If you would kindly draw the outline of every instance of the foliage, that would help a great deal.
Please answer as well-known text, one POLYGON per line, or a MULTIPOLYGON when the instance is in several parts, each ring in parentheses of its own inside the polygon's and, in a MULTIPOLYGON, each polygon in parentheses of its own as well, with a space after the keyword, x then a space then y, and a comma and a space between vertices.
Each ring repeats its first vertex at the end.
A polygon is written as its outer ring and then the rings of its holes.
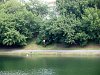
POLYGON ((5 33, 4 34, 3 45, 9 45, 7 46, 16 45, 20 45, 21 46, 26 45, 26 37, 25 36, 20 34, 18 31, 14 30, 10 30, 9 32, 5 33))
POLYGON ((100 43, 99 39, 100 41, 99 35, 100 37, 100 10, 96 8, 89 8, 85 9, 85 12, 83 16, 82 17, 82 22, 84 27, 82 28, 86 30, 84 30, 85 32, 86 33, 87 33, 92 41, 93 40, 94 40, 98 43, 100 43))
POLYGON ((81 15, 85 12, 83 11, 88 7, 93 7, 98 6, 96 7, 100 8, 99 4, 100 2, 100 0, 57 0, 57 8, 59 12, 61 15, 65 15, 65 16, 69 14, 74 14, 77 16, 75 17, 80 17, 81 19, 81 15))
POLYGON ((0 44, 11 46, 12 45, 17 45, 21 46, 26 45, 28 39, 30 39, 36 36, 38 33, 41 22, 42 22, 41 17, 37 16, 34 12, 33 14, 32 12, 27 10, 25 5, 22 4, 16 0, 10 0, 6 2, 1 4, 0 7, 0 44))
POLYGON ((49 19, 45 19, 46 16, 50 14, 47 13, 49 13, 47 5, 43 4, 40 2, 36 0, 31 0, 28 2, 24 3, 24 2, 22 3, 16 0, 5 0, 7 1, 2 0, 1 2, 0 0, 0 44, 6 45, 8 46, 17 45, 22 46, 26 45, 28 40, 33 38, 35 37, 37 38, 36 42, 38 43, 36 44, 43 44, 43 40, 45 40, 45 44, 48 45, 54 43, 60 43, 65 45, 66 46, 77 45, 84 46, 88 44, 88 42, 93 41, 97 42, 95 43, 100 43, 100 5, 100 0, 57 0, 56 4, 57 6, 55 10, 57 9, 57 13, 56 11, 52 12, 53 13, 50 17, 49 19), (54 16, 54 12, 55 13, 60 14, 54 16))
POLYGON ((55 17, 55 18, 53 17, 44 24, 40 29, 39 35, 37 41, 39 42, 37 43, 42 43, 43 38, 44 39, 46 40, 46 44, 55 43, 62 43, 66 45, 67 46, 73 45, 78 44, 76 45, 84 46, 88 44, 88 42, 92 41, 96 41, 96 43, 100 43, 99 38, 100 40, 100 14, 99 16, 100 12, 100 8, 99 10, 100 7, 98 3, 100 2, 99 0, 57 0, 57 9, 59 13, 59 17, 55 17))
POLYGON ((31 11, 31 12, 41 16, 41 17, 45 17, 48 13, 48 6, 47 5, 43 3, 38 0, 29 0, 29 2, 27 3, 25 3, 27 10, 31 11))
POLYGON ((55 43, 66 43, 68 45, 75 43, 74 37, 75 33, 74 27, 77 26, 75 25, 81 23, 76 20, 75 21, 75 17, 74 16, 67 16, 67 18, 65 17, 61 17, 63 16, 59 17, 56 19, 52 19, 46 22, 45 25, 41 26, 39 35, 38 40, 42 39, 41 40, 41 42, 40 40, 41 43, 44 38, 46 40, 46 44, 55 43), (73 21, 73 18, 69 18, 72 17, 74 17, 74 19, 73 21))

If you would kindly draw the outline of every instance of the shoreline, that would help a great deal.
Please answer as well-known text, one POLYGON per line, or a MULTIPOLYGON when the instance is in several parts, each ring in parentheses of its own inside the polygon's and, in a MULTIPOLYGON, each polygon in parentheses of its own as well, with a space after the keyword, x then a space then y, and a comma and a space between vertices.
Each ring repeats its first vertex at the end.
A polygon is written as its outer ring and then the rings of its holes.
POLYGON ((0 55, 14 55, 27 56, 35 56, 33 55, 38 56, 66 56, 64 57, 69 56, 69 57, 78 56, 100 56, 100 50, 15 50, 13 51, 0 51, 0 55))

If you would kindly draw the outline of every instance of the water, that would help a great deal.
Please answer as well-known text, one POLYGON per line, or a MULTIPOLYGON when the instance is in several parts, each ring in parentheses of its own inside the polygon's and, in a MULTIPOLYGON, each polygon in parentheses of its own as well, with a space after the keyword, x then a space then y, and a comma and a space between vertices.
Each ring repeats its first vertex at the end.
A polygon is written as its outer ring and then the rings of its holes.
POLYGON ((0 56, 0 75, 100 75, 100 58, 82 58, 72 57, 74 58, 70 57, 38 57, 28 58, 7 56, 0 56))

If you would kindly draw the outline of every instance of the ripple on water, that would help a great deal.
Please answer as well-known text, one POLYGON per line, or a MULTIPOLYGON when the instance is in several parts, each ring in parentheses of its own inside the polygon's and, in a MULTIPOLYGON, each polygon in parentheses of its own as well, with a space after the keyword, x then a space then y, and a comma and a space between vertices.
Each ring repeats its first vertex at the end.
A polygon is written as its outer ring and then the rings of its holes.
POLYGON ((34 69, 27 71, 0 71, 0 75, 55 75, 55 73, 53 69, 45 69, 41 68, 37 70, 35 69, 34 69))
POLYGON ((29 74, 22 71, 12 71, 14 72, 10 71, 0 71, 0 75, 27 75, 29 74))

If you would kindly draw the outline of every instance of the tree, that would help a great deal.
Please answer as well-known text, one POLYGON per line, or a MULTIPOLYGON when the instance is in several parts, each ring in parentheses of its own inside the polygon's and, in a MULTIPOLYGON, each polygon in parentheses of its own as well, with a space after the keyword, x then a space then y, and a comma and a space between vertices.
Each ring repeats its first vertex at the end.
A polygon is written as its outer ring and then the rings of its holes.
POLYGON ((8 31, 10 32, 4 33, 4 38, 2 42, 3 42, 3 45, 11 46, 12 45, 17 45, 21 46, 26 45, 26 38, 23 34, 22 36, 18 31, 11 29, 13 30, 8 31))
POLYGON ((98 3, 98 0, 94 1, 95 0, 66 0, 60 1, 62 0, 57 0, 57 8, 59 13, 59 17, 55 17, 54 19, 54 17, 47 21, 44 25, 40 27, 40 30, 39 35, 37 41, 38 43, 42 43, 42 40, 45 39, 47 43, 47 44, 56 43, 62 43, 68 46, 71 45, 76 44, 82 46, 83 46, 87 45, 90 40, 96 40, 94 41, 99 42, 100 32, 100 24, 99 26, 100 18, 100 14, 99 16, 100 11, 99 7, 97 1, 98 3))
POLYGON ((10 0, 6 2, 1 4, 0 7, 0 36, 1 34, 0 39, 0 44, 6 45, 10 46, 8 45, 18 45, 23 46, 21 45, 26 45, 26 44, 28 40, 29 39, 33 38, 38 34, 40 25, 42 21, 41 17, 36 14, 32 12, 27 10, 24 4, 22 4, 16 0, 10 0))
POLYGON ((77 21, 74 15, 68 15, 67 17, 61 16, 60 16, 57 18, 50 19, 50 20, 45 23, 45 25, 41 26, 39 34, 37 41, 37 43, 42 43, 42 40, 45 39, 47 44, 54 43, 61 43, 66 45, 67 46, 74 44, 75 44, 75 34, 76 32, 74 28, 76 27, 76 25, 80 24, 80 22, 78 19, 77 21))
POLYGON ((99 4, 100 2, 100 0, 57 0, 57 4, 56 2, 58 11, 61 15, 65 15, 65 16, 69 14, 75 14, 77 18, 78 17, 81 18, 81 16, 84 12, 84 11, 87 7, 91 7, 95 8, 95 6, 99 8, 100 8, 99 4))
POLYGON ((84 30, 85 32, 86 33, 89 35, 90 39, 90 40, 94 40, 98 43, 100 43, 99 38, 100 40, 99 35, 100 37, 100 10, 96 8, 89 8, 85 9, 85 12, 83 16, 82 17, 82 22, 84 27, 82 28, 86 30, 84 30))
POLYGON ((25 3, 27 10, 31 11, 31 12, 41 16, 41 17, 45 17, 48 13, 48 6, 47 5, 43 3, 38 0, 29 0, 29 2, 27 3, 25 3))

